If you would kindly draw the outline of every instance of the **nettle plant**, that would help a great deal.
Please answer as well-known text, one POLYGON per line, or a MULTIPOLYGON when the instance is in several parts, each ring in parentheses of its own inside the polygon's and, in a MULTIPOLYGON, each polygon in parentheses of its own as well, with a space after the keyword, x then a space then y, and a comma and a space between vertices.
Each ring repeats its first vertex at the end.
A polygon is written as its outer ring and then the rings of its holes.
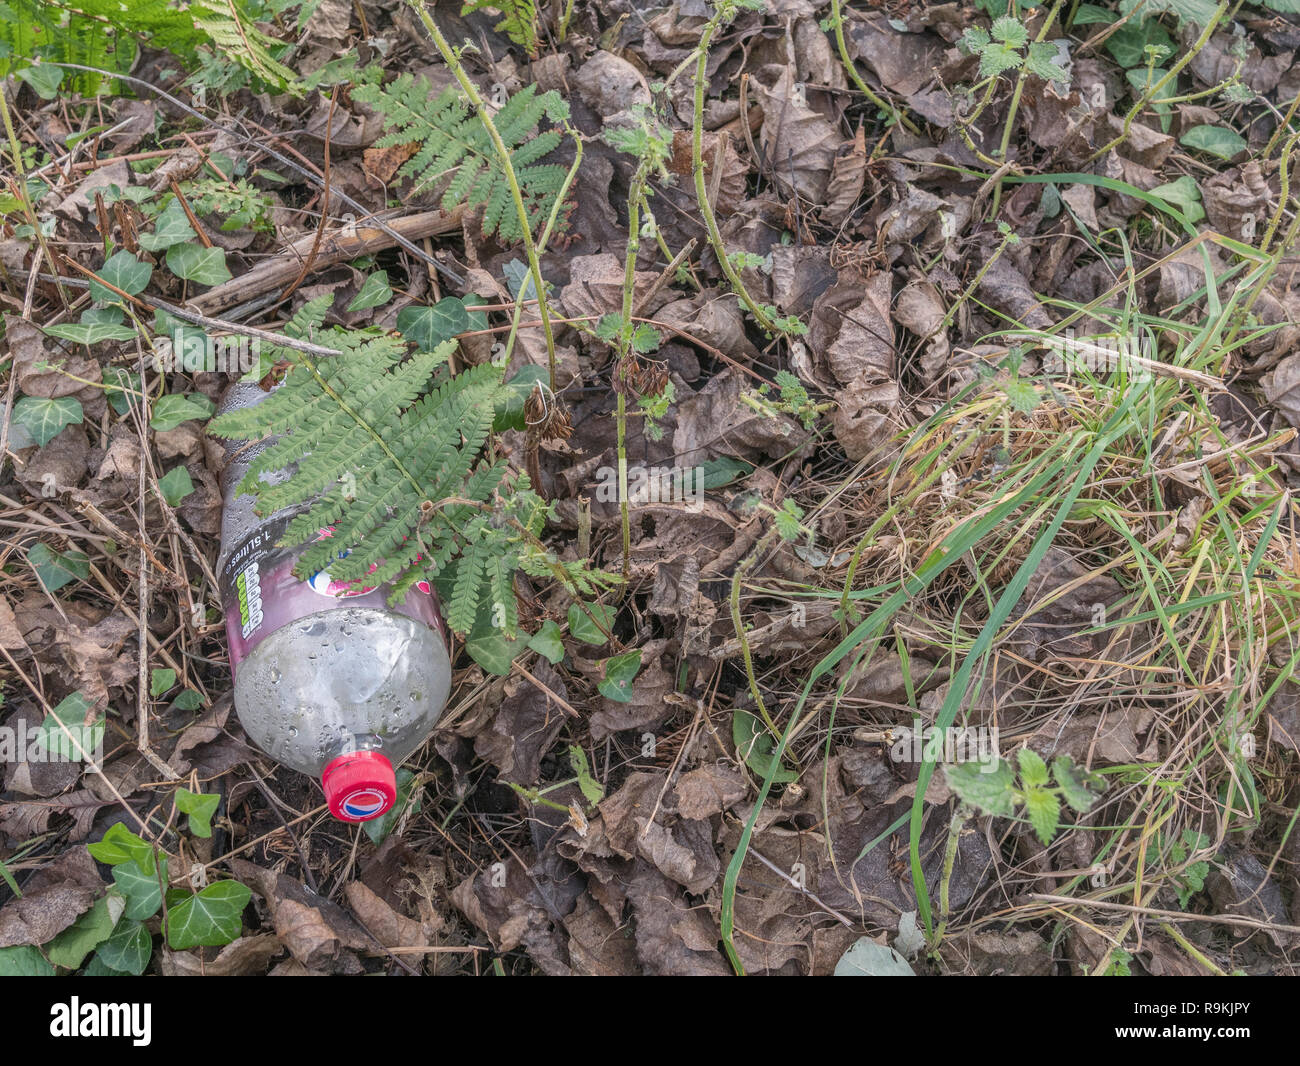
POLYGON ((1028 748, 1021 748, 1017 753, 1016 769, 1006 760, 998 759, 991 769, 986 762, 973 761, 944 766, 948 784, 964 803, 986 814, 1012 819, 1022 807, 1039 840, 1045 845, 1050 844, 1061 826, 1061 802, 1076 812, 1085 813, 1091 809, 1104 785, 1103 778, 1075 765, 1070 757, 1062 755, 1053 760, 1050 768, 1037 753, 1028 748))

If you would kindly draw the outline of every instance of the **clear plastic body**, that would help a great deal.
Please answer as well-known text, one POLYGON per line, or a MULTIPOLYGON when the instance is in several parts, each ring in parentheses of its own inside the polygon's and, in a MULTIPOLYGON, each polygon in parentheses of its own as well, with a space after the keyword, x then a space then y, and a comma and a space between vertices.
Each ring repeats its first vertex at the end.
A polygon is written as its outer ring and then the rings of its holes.
MULTIPOLYGON (((432 590, 421 581, 396 608, 388 606, 389 587, 343 587, 321 572, 301 581, 291 570, 306 544, 284 549, 275 545, 295 511, 284 511, 260 518, 253 512, 253 497, 234 493, 254 457, 267 445, 228 445, 222 486, 225 502, 218 573, 226 616, 237 715, 250 739, 279 763, 314 776, 339 755, 368 750, 381 752, 396 767, 434 728, 450 693, 451 670, 444 628, 432 590)), ((220 412, 258 404, 267 394, 255 385, 238 383, 228 391, 220 412)))

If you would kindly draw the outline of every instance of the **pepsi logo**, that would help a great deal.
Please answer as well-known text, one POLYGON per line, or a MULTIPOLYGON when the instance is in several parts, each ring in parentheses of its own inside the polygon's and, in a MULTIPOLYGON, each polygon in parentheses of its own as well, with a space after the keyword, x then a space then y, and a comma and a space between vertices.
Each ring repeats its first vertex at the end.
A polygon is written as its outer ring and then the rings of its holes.
POLYGON ((387 808, 389 801, 386 794, 375 788, 363 788, 352 793, 343 800, 341 807, 343 813, 346 817, 356 820, 365 820, 379 815, 387 808))

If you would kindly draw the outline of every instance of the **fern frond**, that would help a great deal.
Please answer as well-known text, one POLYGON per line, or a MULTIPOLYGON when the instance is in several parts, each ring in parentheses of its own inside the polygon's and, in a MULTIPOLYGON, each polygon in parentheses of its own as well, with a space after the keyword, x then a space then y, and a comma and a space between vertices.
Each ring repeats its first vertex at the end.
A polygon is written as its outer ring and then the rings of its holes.
POLYGON ((468 0, 461 10, 462 17, 474 12, 487 10, 499 13, 503 17, 493 27, 496 32, 505 32, 511 41, 527 50, 530 57, 535 57, 539 47, 537 12, 535 0, 468 0))
MULTIPOLYGON (((446 211, 458 206, 484 207, 483 235, 498 234, 505 241, 519 240, 523 235, 506 174, 482 123, 464 101, 457 86, 449 86, 431 100, 432 89, 427 78, 403 74, 387 87, 359 86, 353 90, 353 98, 371 106, 384 116, 387 133, 375 143, 380 147, 416 143, 421 147, 397 172, 420 188, 448 178, 441 203, 446 211)), ((567 175, 565 167, 537 162, 560 144, 560 135, 556 130, 537 131, 544 116, 558 122, 568 117, 568 106, 554 90, 538 94, 533 84, 511 97, 493 120, 510 154, 531 229, 535 230, 550 213, 567 175)))

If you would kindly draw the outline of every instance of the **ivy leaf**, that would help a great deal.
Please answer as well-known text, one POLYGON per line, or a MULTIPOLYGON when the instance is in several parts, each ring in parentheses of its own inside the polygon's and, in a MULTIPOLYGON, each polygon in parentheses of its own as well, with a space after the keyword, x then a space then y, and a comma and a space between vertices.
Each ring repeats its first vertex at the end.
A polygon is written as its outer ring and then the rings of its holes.
MULTIPOLYGON (((114 254, 97 273, 99 278, 125 293, 133 296, 146 289, 152 274, 152 266, 138 259, 129 252, 123 250, 114 254)), ((90 284, 91 297, 98 303, 121 303, 122 296, 93 279, 90 284)))
POLYGON ((182 950, 197 946, 222 946, 235 940, 240 934, 242 913, 251 898, 251 891, 239 882, 228 880, 212 884, 198 893, 191 895, 169 908, 167 927, 167 942, 173 950, 182 950))
POLYGON ((188 471, 183 465, 179 465, 166 473, 158 482, 159 488, 166 502, 173 507, 177 507, 189 495, 194 491, 194 484, 188 471))
POLYGON ((570 635, 576 639, 594 646, 601 646, 608 642, 607 632, 612 628, 616 612, 613 607, 597 603, 584 603, 576 602, 569 607, 567 619, 570 635))
POLYGON ((213 403, 201 393, 192 394, 172 394, 164 395, 154 402, 149 426, 156 431, 165 431, 173 429, 186 421, 194 419, 206 420, 212 414, 213 403))
POLYGON ((36 947, 31 945, 20 945, 10 947, 0 948, 0 977, 34 977, 55 975, 54 967, 44 958, 36 947))
POLYGON ((48 335, 88 346, 106 341, 118 341, 135 339, 136 331, 122 322, 121 308, 92 308, 84 312, 79 323, 63 323, 40 327, 48 335))
POLYGON ((89 575, 88 557, 83 552, 71 551, 64 553, 56 552, 43 542, 38 542, 28 553, 28 560, 47 591, 53 593, 74 581, 87 579, 89 575))
POLYGON ((507 638, 500 629, 489 628, 479 632, 472 633, 466 640, 465 646, 472 659, 487 671, 498 676, 505 676, 510 673, 514 659, 526 648, 524 640, 507 638))
POLYGON ((43 62, 39 64, 28 66, 16 72, 15 76, 29 85, 41 99, 48 101, 55 99, 65 73, 63 67, 43 62))
POLYGON ((1150 194, 1164 200, 1180 209, 1188 223, 1194 224, 1205 217, 1200 190, 1194 179, 1187 174, 1173 181, 1156 187, 1150 190, 1150 194))
POLYGON ((193 710, 197 709, 203 705, 203 700, 201 695, 196 691, 192 689, 186 689, 179 694, 173 702, 173 704, 177 709, 184 710, 193 710))
POLYGON ((194 793, 184 789, 178 789, 175 800, 177 810, 189 816, 189 827, 191 832, 200 837, 207 838, 212 836, 211 818, 219 805, 221 797, 217 794, 204 794, 194 793))
POLYGON ((1190 20, 1202 27, 1207 25, 1217 9, 1214 0, 1144 0, 1121 0, 1120 9, 1122 14, 1127 15, 1135 11, 1139 4, 1143 4, 1142 10, 1144 15, 1152 15, 1165 11, 1175 14, 1181 23, 1190 20))
POLYGON ((943 766, 948 786, 965 802, 985 813, 1000 817, 1014 816, 1016 796, 1013 770, 1005 760, 998 759, 992 766, 987 762, 965 762, 943 766))
POLYGON ((87 845, 88 852, 98 861, 107 865, 114 866, 133 861, 138 863, 143 871, 150 873, 155 869, 153 847, 119 822, 113 824, 105 833, 101 841, 87 845))
POLYGON ((529 638, 527 643, 529 648, 546 658, 553 665, 557 664, 563 659, 564 653, 561 628, 552 620, 548 618, 536 633, 529 638))
POLYGON ((107 398, 116 413, 123 415, 128 413, 133 399, 139 399, 138 395, 141 391, 141 381, 139 373, 125 368, 111 366, 103 368, 103 379, 107 398))
POLYGON ((397 314, 396 329, 404 338, 416 344, 421 351, 431 351, 440 344, 470 329, 470 315, 461 299, 456 297, 448 297, 431 306, 407 306, 397 314))
POLYGON ((1146 66, 1145 51, 1148 46, 1164 49, 1164 55, 1172 55, 1174 49, 1172 38, 1156 19, 1145 19, 1139 23, 1129 22, 1119 28, 1106 40, 1106 46, 1117 63, 1127 71, 1146 66))
POLYGON ((12 419, 14 423, 23 427, 37 444, 43 446, 70 424, 83 423, 84 415, 81 403, 74 397, 68 396, 53 398, 22 396, 13 405, 12 419))
MULTIPOLYGON (((113 878, 126 900, 125 917, 141 922, 152 917, 161 907, 162 895, 158 870, 145 871, 137 860, 116 864, 112 871, 113 878)), ((167 876, 167 857, 161 857, 159 861, 163 882, 167 876)))
POLYGON ((88 713, 93 705, 91 700, 78 690, 67 696, 44 717, 40 727, 42 746, 51 758, 72 761, 82 759, 89 750, 98 746, 103 734, 104 720, 102 716, 87 728, 88 713), (78 743, 85 752, 78 750, 78 743))
POLYGON ((1051 842, 1059 826, 1060 806, 1056 795, 1047 789, 1039 787, 1033 787, 1026 790, 1023 795, 1026 808, 1026 812, 1040 842, 1046 845, 1051 842))
MULTIPOLYGON (((411 797, 413 785, 416 779, 414 774, 403 768, 396 771, 396 798, 390 809, 380 816, 362 823, 363 830, 376 846, 382 844, 406 809, 411 797)), ((411 804, 412 811, 418 814, 422 801, 421 796, 418 792, 411 804)))
POLYGON ((598 691, 607 698, 619 703, 626 703, 631 701, 633 693, 633 682, 641 666, 642 653, 640 648, 608 658, 605 663, 605 676, 598 684, 598 691))
POLYGON ((87 954, 108 939, 125 908, 125 902, 117 893, 111 892, 99 900, 71 926, 63 931, 46 945, 46 952, 50 962, 57 966, 75 969, 80 967, 87 954))
POLYGON ((179 200, 173 197, 155 219, 153 234, 139 234, 138 241, 140 246, 151 252, 162 251, 182 242, 191 241, 197 236, 179 200))
POLYGON ((147 929, 137 921, 121 921, 110 937, 98 946, 96 956, 104 965, 117 972, 138 976, 144 972, 152 953, 152 939, 147 929))
POLYGON ((1180 143, 1187 147, 1198 149, 1223 160, 1229 161, 1248 148, 1247 142, 1236 132, 1223 127, 1210 125, 1200 125, 1187 130, 1180 138, 1180 143))
POLYGON ((232 276, 226 264, 224 249, 217 247, 206 248, 196 243, 183 243, 170 246, 166 254, 166 263, 171 272, 182 279, 206 285, 216 285, 231 280, 232 276))
POLYGON ((393 294, 386 271, 380 270, 367 276, 359 291, 345 309, 349 312, 357 312, 386 304, 392 299, 393 294))

